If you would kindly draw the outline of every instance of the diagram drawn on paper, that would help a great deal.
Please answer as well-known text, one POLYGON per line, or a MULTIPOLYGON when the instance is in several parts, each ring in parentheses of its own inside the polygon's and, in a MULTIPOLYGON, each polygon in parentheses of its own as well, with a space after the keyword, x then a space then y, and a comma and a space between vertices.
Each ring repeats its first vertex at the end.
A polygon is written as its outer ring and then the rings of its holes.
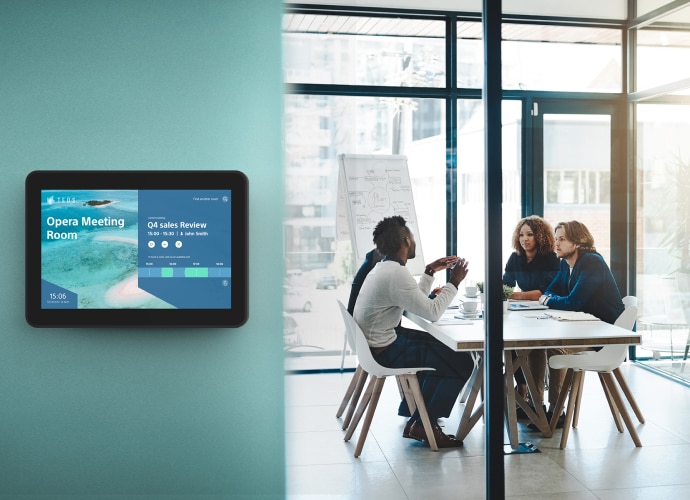
POLYGON ((340 155, 339 201, 341 202, 338 217, 344 216, 347 220, 347 225, 342 220, 338 232, 346 231, 348 235, 340 234, 341 237, 348 236, 352 242, 358 261, 363 260, 367 252, 373 248, 372 234, 376 225, 381 219, 394 215, 402 216, 414 234, 417 243, 416 258, 407 263, 414 275, 423 272, 424 261, 421 249, 419 231, 406 157, 399 155, 340 155))

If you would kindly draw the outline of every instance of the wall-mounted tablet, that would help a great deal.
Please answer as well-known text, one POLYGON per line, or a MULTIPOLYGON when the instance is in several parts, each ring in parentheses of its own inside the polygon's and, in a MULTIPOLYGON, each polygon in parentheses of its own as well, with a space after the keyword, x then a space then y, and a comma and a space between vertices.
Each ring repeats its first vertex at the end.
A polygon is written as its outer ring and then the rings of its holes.
POLYGON ((246 321, 248 314, 248 180, 240 171, 34 171, 26 177, 26 320, 34 327, 238 327, 246 321))

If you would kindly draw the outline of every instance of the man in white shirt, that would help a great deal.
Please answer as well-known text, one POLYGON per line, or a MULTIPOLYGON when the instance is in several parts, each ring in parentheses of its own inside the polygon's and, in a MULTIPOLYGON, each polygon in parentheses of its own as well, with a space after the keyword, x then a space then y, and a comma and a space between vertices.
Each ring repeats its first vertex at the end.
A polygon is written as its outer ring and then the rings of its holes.
MULTIPOLYGON (((439 319, 457 293, 459 284, 467 275, 467 261, 454 256, 443 257, 427 265, 418 283, 405 266, 407 261, 415 257, 416 245, 414 238, 403 217, 391 216, 379 222, 373 232, 373 239, 377 249, 383 258, 367 276, 362 285, 354 310, 354 318, 366 336, 374 357, 379 364, 390 368, 422 366, 436 368, 422 376, 422 393, 434 430, 434 436, 439 447, 446 448, 462 446, 462 442, 442 432, 436 419, 449 416, 460 392, 471 374, 474 365, 469 353, 453 351, 427 333, 400 327, 403 311, 407 310, 431 321, 439 319), (432 300, 429 296, 435 272, 451 268, 450 280, 432 300)), ((408 420, 402 436, 422 441, 428 441, 419 416, 416 411, 408 420)))

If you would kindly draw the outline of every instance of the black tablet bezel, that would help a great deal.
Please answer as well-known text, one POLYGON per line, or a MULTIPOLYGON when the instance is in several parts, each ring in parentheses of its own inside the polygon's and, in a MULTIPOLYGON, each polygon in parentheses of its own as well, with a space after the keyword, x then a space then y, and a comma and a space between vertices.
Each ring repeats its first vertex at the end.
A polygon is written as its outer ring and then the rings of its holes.
POLYGON ((248 318, 248 180, 244 173, 237 171, 217 170, 191 171, 187 170, 159 171, 69 171, 46 170, 31 172, 26 179, 25 215, 26 219, 25 257, 26 297, 26 321, 34 327, 240 327, 248 318), (130 190, 160 189, 164 190, 231 189, 231 265, 232 273, 231 286, 232 308, 225 309, 42 309, 41 304, 41 191, 61 189, 70 190, 89 189, 130 190))

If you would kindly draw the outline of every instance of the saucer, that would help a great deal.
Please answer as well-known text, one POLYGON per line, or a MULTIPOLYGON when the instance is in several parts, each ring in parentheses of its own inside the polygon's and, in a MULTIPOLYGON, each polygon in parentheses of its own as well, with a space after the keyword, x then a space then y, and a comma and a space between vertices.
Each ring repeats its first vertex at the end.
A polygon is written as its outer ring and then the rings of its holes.
POLYGON ((481 314, 480 310, 475 312, 460 312, 460 314, 454 316, 457 318, 460 319, 476 319, 480 318, 482 314, 481 314))
POLYGON ((465 294, 465 297, 468 298, 477 298, 480 296, 478 295, 469 295, 465 294))

